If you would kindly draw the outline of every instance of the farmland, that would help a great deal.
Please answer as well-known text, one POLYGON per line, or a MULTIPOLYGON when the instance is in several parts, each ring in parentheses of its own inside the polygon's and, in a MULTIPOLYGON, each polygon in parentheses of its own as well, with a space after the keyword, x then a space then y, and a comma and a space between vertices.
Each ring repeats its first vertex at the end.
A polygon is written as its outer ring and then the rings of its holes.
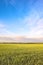
POLYGON ((43 44, 0 44, 0 65, 43 65, 43 44))

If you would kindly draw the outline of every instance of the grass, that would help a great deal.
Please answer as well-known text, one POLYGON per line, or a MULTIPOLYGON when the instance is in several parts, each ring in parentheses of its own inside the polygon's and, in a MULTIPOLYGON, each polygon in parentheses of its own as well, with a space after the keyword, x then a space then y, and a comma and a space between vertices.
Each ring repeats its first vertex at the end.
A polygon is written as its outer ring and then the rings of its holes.
POLYGON ((0 65, 43 65, 43 44, 0 44, 0 65))

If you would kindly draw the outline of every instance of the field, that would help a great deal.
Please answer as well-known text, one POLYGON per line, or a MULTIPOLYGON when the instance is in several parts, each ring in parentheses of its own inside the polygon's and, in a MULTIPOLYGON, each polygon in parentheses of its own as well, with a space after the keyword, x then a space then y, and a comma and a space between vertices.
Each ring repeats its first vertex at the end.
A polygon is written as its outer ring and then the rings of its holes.
POLYGON ((43 65, 43 44, 0 44, 0 65, 43 65))

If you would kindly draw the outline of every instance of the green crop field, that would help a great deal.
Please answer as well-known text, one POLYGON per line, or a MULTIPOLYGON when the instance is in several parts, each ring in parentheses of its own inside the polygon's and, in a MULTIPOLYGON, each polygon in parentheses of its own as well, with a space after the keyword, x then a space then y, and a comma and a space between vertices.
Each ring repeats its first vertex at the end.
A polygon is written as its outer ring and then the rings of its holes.
POLYGON ((43 44, 0 44, 0 65, 43 65, 43 44))

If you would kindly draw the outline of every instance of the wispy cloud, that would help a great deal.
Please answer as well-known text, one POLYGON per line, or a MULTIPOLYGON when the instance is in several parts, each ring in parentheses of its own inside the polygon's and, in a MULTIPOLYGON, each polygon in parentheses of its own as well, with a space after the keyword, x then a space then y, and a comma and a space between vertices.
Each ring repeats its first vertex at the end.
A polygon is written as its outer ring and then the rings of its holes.
POLYGON ((4 0, 4 2, 6 6, 10 5, 14 6, 15 4, 15 0, 4 0))
POLYGON ((2 24, 0 24, 0 28, 3 28, 5 26, 2 24))
MULTIPOLYGON (((15 37, 16 35, 16 34, 7 29, 7 25, 6 25, 2 23, 0 23, 0 37, 15 37)), ((1 20, 0 22, 2 22, 1 20)))
MULTIPOLYGON (((33 26, 33 23, 29 24, 30 20, 29 22, 29 19, 28 20, 28 22, 26 21, 24 20, 27 19, 27 18, 26 18, 23 20, 25 23, 27 22, 27 23, 28 24, 24 24, 28 27, 30 27, 30 31, 28 31, 28 34, 24 35, 26 36, 23 36, 16 34, 15 33, 8 30, 7 31, 6 25, 2 24, 0 24, 1 29, 0 30, 0 42, 43 42, 43 37, 42 39, 43 35, 43 21, 42 23, 43 19, 38 18, 38 23, 37 20, 35 20, 34 24, 36 24, 37 21, 37 24, 38 25, 33 26)), ((32 19, 32 21, 33 21, 33 20, 32 19)))
MULTIPOLYGON (((14 19, 13 22, 10 20, 10 22, 8 21, 8 24, 10 23, 10 25, 9 24, 7 29, 7 24, 0 23, 0 37, 3 37, 5 39, 6 38, 7 41, 9 39, 9 40, 13 40, 13 41, 25 41, 25 40, 27 41, 30 40, 31 41, 31 40, 34 41, 34 39, 33 40, 28 38, 43 38, 43 1, 42 0, 37 0, 35 1, 35 0, 29 0, 29 2, 27 1, 24 3, 25 0, 20 2, 17 1, 18 3, 15 2, 16 0, 5 0, 3 1, 5 5, 9 6, 8 5, 12 5, 12 6, 15 6, 15 4, 18 4, 16 6, 17 7, 17 13, 15 14, 16 15, 18 14, 18 16, 17 16, 16 21, 14 19), (24 15, 24 13, 25 11, 24 10, 26 10, 26 7, 27 7, 27 9, 28 11, 26 11, 27 13, 24 15), (23 14, 23 17, 19 17, 19 15, 21 16, 23 14), (25 6, 25 3, 26 3, 26 6, 25 6), (15 27, 13 26, 15 24, 15 27), (11 30, 14 29, 14 31, 11 30), (19 14, 18 11, 20 12, 19 14), (13 24, 12 26, 11 24, 13 24), (29 10, 28 7, 29 7, 29 10), (29 2, 31 2, 29 3, 29 2), (23 5, 22 4, 23 3, 23 5), (19 7, 19 6, 21 6, 19 7), (22 11, 20 12, 20 11, 22 11), (27 14, 27 16, 26 15, 27 14), (34 1, 34 2, 33 1, 34 1), (25 9, 24 8, 25 8, 25 9), (21 13, 22 12, 22 13, 21 13), (11 23, 10 22, 11 22, 11 23), (10 28, 9 28, 10 27, 10 28), (16 32, 16 33, 15 33, 16 32)), ((13 10, 10 11, 14 13, 13 10)), ((12 16, 13 19, 15 16, 14 17, 12 16)), ((12 9, 12 8, 11 8, 12 9)), ((1 21, 0 21, 1 22, 1 21)), ((37 40, 36 41, 37 41, 37 40)))
POLYGON ((23 21, 25 25, 29 28, 28 31, 28 32, 27 36, 30 37, 43 37, 43 17, 41 17, 37 10, 34 9, 34 10, 30 12, 30 15, 24 17, 23 21))

